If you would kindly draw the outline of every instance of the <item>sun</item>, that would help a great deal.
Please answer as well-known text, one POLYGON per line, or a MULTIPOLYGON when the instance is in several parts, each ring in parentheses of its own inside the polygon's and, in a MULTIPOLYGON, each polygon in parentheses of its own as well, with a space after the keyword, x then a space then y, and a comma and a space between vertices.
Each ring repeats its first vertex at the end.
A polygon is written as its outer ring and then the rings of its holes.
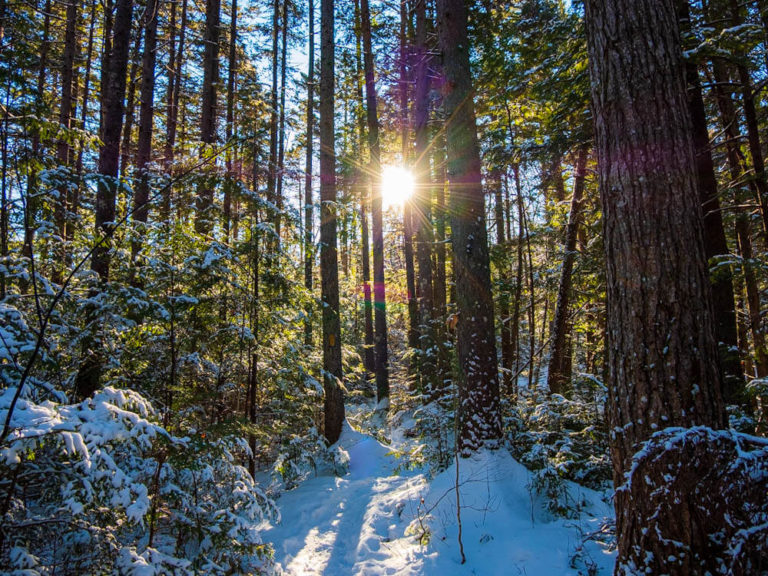
POLYGON ((414 190, 414 178, 411 172, 402 167, 396 166, 384 166, 382 170, 382 189, 381 187, 383 209, 386 210, 402 206, 412 195, 414 190))

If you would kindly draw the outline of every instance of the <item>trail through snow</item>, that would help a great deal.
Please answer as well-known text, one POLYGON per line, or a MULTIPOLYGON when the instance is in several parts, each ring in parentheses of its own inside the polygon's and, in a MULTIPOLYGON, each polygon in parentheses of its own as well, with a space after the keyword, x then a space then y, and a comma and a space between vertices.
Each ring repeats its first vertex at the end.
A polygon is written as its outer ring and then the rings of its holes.
POLYGON ((391 449, 345 425, 338 447, 349 454, 349 471, 344 477, 318 476, 283 494, 278 501, 282 518, 281 523, 262 526, 262 537, 274 545, 276 562, 286 575, 370 576, 389 575, 449 576, 456 574, 544 576, 611 573, 616 558, 593 540, 583 543, 583 535, 597 530, 612 511, 593 491, 571 484, 568 491, 584 505, 578 520, 555 518, 545 512, 541 501, 529 490, 530 473, 504 450, 481 453, 468 460, 460 460, 460 488, 464 549, 468 561, 462 566, 457 541, 455 470, 454 466, 430 480, 423 472, 401 471, 391 449), (429 530, 428 545, 418 543, 424 528, 429 530))

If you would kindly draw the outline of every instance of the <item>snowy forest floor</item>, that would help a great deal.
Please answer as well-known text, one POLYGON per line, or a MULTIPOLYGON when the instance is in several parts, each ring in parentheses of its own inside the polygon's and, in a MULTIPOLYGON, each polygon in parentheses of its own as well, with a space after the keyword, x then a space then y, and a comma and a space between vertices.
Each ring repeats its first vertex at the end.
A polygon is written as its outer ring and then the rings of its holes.
MULTIPOLYGON (((566 481, 571 506, 568 519, 548 512, 546 499, 532 488, 531 473, 508 454, 507 450, 483 451, 459 462, 459 490, 462 536, 466 563, 462 564, 458 535, 455 463, 432 478, 426 469, 408 470, 398 456, 398 440, 389 447, 345 424, 337 449, 349 457, 348 471, 340 477, 328 472, 319 474, 280 496, 281 522, 262 526, 264 540, 273 543, 278 570, 288 575, 430 575, 451 576, 455 574, 503 575, 573 575, 612 574, 616 554, 608 549, 604 528, 612 523, 612 506, 597 492, 566 481)), ((404 438, 395 430, 391 437, 404 438)))

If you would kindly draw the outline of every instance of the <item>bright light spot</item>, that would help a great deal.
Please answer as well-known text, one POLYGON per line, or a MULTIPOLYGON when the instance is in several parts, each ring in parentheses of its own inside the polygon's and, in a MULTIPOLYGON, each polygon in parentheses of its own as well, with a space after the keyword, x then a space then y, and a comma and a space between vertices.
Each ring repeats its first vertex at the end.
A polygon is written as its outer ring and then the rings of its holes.
POLYGON ((412 196, 414 189, 414 178, 410 171, 398 166, 384 166, 382 172, 382 204, 384 210, 401 206, 412 196))

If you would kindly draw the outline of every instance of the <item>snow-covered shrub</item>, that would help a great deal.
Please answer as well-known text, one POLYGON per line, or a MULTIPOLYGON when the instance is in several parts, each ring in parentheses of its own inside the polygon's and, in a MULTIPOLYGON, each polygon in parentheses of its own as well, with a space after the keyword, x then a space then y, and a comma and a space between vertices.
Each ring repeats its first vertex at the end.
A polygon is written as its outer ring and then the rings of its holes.
MULTIPOLYGON (((276 514, 274 505, 254 484, 247 472, 235 462, 234 441, 218 440, 216 446, 201 447, 191 439, 171 437, 155 420, 151 404, 137 393, 108 387, 79 404, 35 399, 34 390, 20 395, 8 422, 10 431, 0 444, 0 500, 3 504, 0 532, 0 565, 20 574, 77 574, 115 571, 127 574, 227 574, 268 570, 271 552, 261 541, 255 526, 262 518, 276 514)), ((5 422, 17 388, 8 386, 0 396, 0 422, 5 422)))
POLYGON ((316 475, 321 469, 334 469, 334 460, 333 455, 326 445, 325 440, 313 427, 306 435, 294 435, 290 437, 283 443, 278 456, 272 468, 274 480, 285 490, 290 490, 294 488, 311 475, 316 475))
POLYGON ((603 408, 605 389, 595 377, 583 375, 577 378, 570 399, 556 394, 548 397, 537 396, 528 389, 521 389, 517 410, 507 417, 505 424, 510 449, 514 457, 534 472, 534 479, 530 486, 534 491, 547 497, 549 510, 555 514, 567 516, 578 510, 579 504, 572 499, 566 490, 564 480, 571 480, 594 489, 605 489, 611 478, 611 470, 608 452, 608 440, 603 408))

